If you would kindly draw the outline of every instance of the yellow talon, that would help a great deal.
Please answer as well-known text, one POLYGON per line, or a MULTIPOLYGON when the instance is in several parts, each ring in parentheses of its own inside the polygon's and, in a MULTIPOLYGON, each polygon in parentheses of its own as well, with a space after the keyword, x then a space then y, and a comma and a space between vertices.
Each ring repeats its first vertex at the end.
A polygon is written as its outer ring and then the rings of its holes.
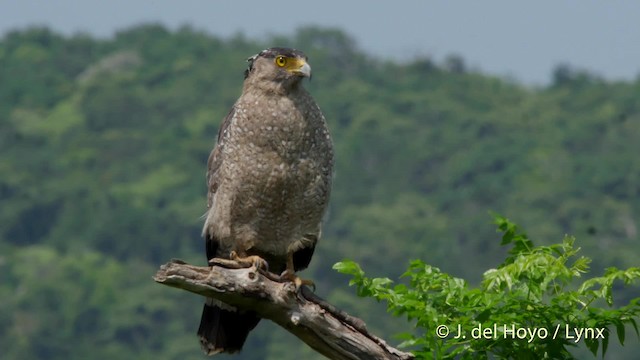
POLYGON ((232 268, 236 269, 241 268, 247 268, 254 267, 260 270, 268 271, 268 264, 265 260, 258 256, 254 255, 250 256, 240 257, 235 251, 231 251, 230 254, 229 259, 219 258, 214 258, 209 260, 209 264, 213 265, 217 265, 228 268, 232 268))

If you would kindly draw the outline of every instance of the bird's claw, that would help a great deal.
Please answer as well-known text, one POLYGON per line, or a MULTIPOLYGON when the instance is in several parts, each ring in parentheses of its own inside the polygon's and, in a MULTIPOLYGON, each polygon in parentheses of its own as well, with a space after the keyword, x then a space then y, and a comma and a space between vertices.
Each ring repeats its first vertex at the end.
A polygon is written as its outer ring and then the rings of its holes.
POLYGON ((307 279, 303 279, 299 277, 294 273, 286 269, 279 277, 279 281, 284 282, 293 282, 296 291, 299 291, 302 285, 310 286, 315 293, 316 288, 315 283, 311 280, 307 279))
POLYGON ((235 251, 231 251, 229 259, 219 258, 214 258, 209 260, 209 265, 218 265, 227 268, 237 269, 254 267, 260 271, 268 271, 268 264, 265 260, 260 257, 255 255, 243 257, 240 257, 235 251))

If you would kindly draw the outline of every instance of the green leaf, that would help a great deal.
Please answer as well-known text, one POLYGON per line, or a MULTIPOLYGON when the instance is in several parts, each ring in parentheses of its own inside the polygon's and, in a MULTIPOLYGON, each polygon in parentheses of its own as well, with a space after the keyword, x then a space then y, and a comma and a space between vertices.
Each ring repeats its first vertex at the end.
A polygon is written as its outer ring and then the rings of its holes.
POLYGON ((375 287, 382 287, 393 282, 388 278, 375 278, 373 279, 372 280, 372 286, 375 287))
POLYGON ((597 352, 599 347, 599 343, 597 340, 591 339, 585 339, 585 345, 594 356, 597 356, 597 352))
POLYGON ((476 316, 476 321, 480 322, 481 323, 485 322, 489 317, 491 314, 491 309, 489 308, 487 309, 486 309, 476 316))
POLYGON ((639 332, 637 324, 634 318, 629 318, 628 320, 632 325, 635 331, 637 336, 640 337, 640 332, 639 332))
POLYGON ((607 335, 606 334, 602 340, 602 357, 603 359, 608 348, 609 340, 609 336, 607 335))
POLYGON ((621 345, 624 345, 625 337, 625 327, 623 322, 619 320, 615 319, 614 322, 616 328, 616 332, 618 337, 618 339, 621 345))
POLYGON ((340 273, 349 275, 358 276, 363 276, 364 273, 358 264, 353 261, 349 260, 344 260, 335 264, 334 264, 332 268, 340 273))

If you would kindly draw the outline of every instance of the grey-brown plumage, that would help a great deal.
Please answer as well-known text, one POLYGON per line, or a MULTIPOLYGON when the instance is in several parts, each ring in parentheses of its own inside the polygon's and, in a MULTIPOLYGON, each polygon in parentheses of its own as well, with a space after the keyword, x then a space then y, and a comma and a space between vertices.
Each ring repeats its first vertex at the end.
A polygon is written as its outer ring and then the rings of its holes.
MULTIPOLYGON (((329 198, 333 160, 332 144, 324 117, 310 94, 303 88, 301 80, 312 75, 306 57, 301 51, 284 48, 269 48, 250 58, 241 95, 221 125, 216 145, 209 158, 207 178, 208 186, 208 208, 203 233, 206 242, 207 258, 229 258, 232 251, 243 257, 256 255, 267 261, 270 271, 278 274, 286 270, 290 273, 308 267, 319 236, 321 223, 329 198)), ((256 326, 259 320, 255 313, 239 311, 215 300, 207 299, 198 333, 204 351, 209 355, 221 352, 235 352, 240 350, 250 330, 256 326)))

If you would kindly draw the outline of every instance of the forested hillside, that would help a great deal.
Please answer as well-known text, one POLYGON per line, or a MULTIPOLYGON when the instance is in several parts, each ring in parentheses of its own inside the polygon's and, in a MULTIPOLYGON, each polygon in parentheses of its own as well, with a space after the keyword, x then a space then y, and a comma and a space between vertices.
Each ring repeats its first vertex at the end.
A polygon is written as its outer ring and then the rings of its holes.
MULTIPOLYGON (((392 340, 391 335, 411 326, 387 315, 381 306, 356 297, 346 278, 330 269, 334 263, 347 257, 356 261, 373 276, 397 277, 416 258, 473 282, 505 255, 488 212, 495 211, 516 221, 539 243, 559 242, 566 233, 574 235, 597 272, 609 266, 638 266, 640 260, 640 77, 633 82, 610 82, 564 65, 557 68, 548 87, 534 89, 467 69, 463 60, 454 56, 442 64, 423 57, 403 64, 377 59, 359 50, 347 34, 334 29, 302 28, 294 35, 256 40, 239 36, 222 39, 187 27, 173 32, 152 24, 121 31, 108 40, 81 35, 66 37, 41 27, 8 33, 0 41, 0 341, 2 359, 202 359, 196 335, 202 298, 155 284, 151 278, 158 266, 173 257, 204 266, 205 258, 200 231, 206 204, 205 167, 219 124, 240 93, 246 58, 269 46, 292 46, 306 51, 315 74, 307 85, 326 115, 336 146, 336 172, 329 213, 316 255, 304 276, 315 280, 319 295, 365 319, 372 331, 392 340)), ((251 336, 241 359, 311 359, 320 357, 284 331, 264 322, 251 336)), ((639 342, 630 331, 625 351, 640 349, 639 342)), ((637 288, 625 291, 626 300, 640 295, 637 288)))

